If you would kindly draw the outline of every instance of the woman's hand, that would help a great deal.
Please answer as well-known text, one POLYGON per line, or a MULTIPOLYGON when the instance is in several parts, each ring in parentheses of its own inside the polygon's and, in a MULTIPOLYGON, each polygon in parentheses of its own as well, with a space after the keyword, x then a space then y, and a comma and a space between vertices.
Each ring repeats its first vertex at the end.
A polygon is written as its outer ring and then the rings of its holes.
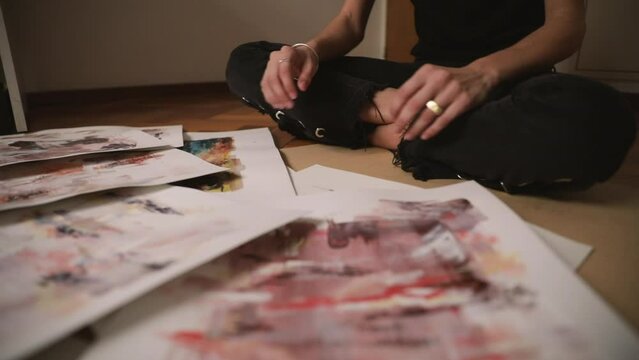
POLYGON ((418 138, 425 140, 431 138, 436 135, 458 116, 484 101, 488 93, 496 84, 495 77, 484 71, 468 66, 460 68, 450 68, 427 64, 421 68, 399 88, 396 96, 391 106, 391 113, 395 121, 396 131, 406 130, 404 139, 411 140, 418 138), (426 107, 426 103, 432 100, 441 108, 442 112, 438 115, 432 110, 426 107))
POLYGON ((293 47, 286 45, 279 50, 271 52, 270 57, 260 84, 262 92, 266 101, 274 108, 279 109, 291 109, 294 105, 294 101, 298 95, 298 90, 303 91, 307 90, 319 66, 318 60, 311 50, 305 47, 293 47))

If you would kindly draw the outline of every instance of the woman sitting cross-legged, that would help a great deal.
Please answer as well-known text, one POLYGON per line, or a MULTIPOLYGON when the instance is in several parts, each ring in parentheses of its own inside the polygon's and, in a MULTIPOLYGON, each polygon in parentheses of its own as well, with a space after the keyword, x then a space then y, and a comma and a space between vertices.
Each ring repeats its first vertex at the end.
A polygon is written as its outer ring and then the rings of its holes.
POLYGON ((374 0, 345 0, 340 12, 319 34, 306 42, 291 45, 262 42, 243 44, 232 52, 227 69, 227 82, 232 91, 258 110, 268 113, 285 131, 323 143, 356 148, 372 145, 394 150, 396 162, 419 179, 459 177, 473 179, 489 186, 515 192, 559 188, 584 188, 608 178, 618 169, 635 137, 635 122, 633 114, 621 95, 606 85, 580 77, 555 73, 552 66, 574 53, 579 47, 585 32, 583 0, 413 0, 418 41, 412 51, 414 63, 400 63, 378 59, 344 56, 363 40, 367 22, 374 0))

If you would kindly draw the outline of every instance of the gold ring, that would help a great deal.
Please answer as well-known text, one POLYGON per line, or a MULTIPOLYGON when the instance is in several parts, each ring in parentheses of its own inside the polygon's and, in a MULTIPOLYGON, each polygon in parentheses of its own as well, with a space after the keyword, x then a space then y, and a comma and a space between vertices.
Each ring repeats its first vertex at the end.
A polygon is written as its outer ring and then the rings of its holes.
POLYGON ((426 107, 430 110, 436 115, 438 116, 442 114, 444 110, 443 109, 438 103, 433 100, 431 100, 426 103, 426 107))
POLYGON ((278 64, 289 61, 289 58, 287 57, 283 58, 278 60, 278 64))

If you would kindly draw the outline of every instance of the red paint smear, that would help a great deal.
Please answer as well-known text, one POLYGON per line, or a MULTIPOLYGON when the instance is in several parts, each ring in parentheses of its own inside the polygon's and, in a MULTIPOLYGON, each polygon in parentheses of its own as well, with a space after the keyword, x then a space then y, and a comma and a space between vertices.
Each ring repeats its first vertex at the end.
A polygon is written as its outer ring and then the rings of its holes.
MULTIPOLYGON (((383 293, 368 296, 347 298, 338 300, 328 297, 322 297, 308 298, 300 301, 285 303, 267 305, 268 308, 275 310, 304 310, 324 306, 334 306, 342 304, 358 303, 385 300, 394 296, 405 294, 407 290, 418 287, 425 287, 439 285, 453 281, 455 277, 446 274, 435 276, 425 276, 420 278, 414 282, 409 284, 392 286, 385 289, 383 293)), ((432 293, 418 297, 426 299, 431 299, 442 295, 446 289, 438 289, 432 293)), ((410 297, 417 297, 411 294, 410 297)))
POLYGON ((168 338, 179 345, 192 349, 199 352, 209 352, 214 350, 218 348, 218 343, 206 337, 203 332, 199 331, 178 331, 170 335, 168 338))

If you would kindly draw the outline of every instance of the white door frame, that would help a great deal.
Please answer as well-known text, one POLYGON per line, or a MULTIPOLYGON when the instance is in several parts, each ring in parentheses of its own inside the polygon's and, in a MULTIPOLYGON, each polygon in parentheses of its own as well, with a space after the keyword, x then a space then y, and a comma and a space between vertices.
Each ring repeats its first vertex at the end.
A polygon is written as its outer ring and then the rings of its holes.
POLYGON ((9 94, 12 111, 14 119, 15 127, 18 132, 23 132, 27 131, 27 125, 22 102, 22 97, 19 88, 16 74, 7 33, 1 6, 0 8, 0 57, 4 71, 6 81, 9 94))

